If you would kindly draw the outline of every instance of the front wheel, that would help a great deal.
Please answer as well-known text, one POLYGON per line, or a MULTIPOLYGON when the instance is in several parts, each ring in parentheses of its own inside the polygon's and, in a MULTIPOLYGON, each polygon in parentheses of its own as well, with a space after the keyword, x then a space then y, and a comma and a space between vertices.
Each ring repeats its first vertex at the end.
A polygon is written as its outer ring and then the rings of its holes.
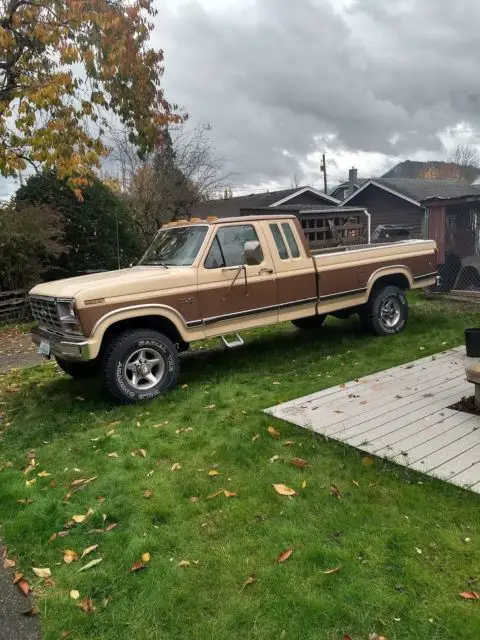
POLYGON ((154 398, 175 386, 179 375, 179 367, 178 350, 172 341, 164 335, 156 331, 139 329, 126 332, 113 339, 105 353, 103 373, 105 386, 108 392, 118 401, 125 404, 154 398))
POLYGON ((312 331, 320 328, 323 324, 326 318, 326 315, 317 315, 298 319, 292 321, 292 324, 298 328, 304 330, 308 330, 312 331))
POLYGON ((360 310, 359 314, 364 328, 381 336, 395 334, 404 330, 408 321, 408 302, 403 290, 395 286, 388 286, 373 291, 367 304, 360 310))

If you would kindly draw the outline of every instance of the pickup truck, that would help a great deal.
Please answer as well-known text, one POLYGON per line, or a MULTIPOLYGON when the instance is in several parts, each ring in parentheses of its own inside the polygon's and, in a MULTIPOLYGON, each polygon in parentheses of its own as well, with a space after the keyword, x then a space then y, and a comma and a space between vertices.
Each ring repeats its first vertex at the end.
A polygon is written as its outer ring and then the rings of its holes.
POLYGON ((150 247, 137 266, 112 272, 100 273, 40 284, 32 289, 29 295, 32 312, 37 324, 31 334, 41 353, 48 358, 54 356, 63 371, 78 379, 100 374, 107 390, 118 402, 127 403, 153 398, 176 385, 179 375, 179 352, 187 350, 191 343, 212 336, 222 337, 227 348, 244 344, 239 334, 244 330, 289 320, 300 329, 317 330, 329 314, 343 318, 358 313, 365 327, 379 335, 395 334, 405 329, 408 317, 408 304, 404 291, 436 284, 437 252, 435 242, 416 240, 396 243, 341 247, 311 252, 299 222, 294 215, 264 215, 225 219, 210 218, 169 223, 161 228, 150 247))

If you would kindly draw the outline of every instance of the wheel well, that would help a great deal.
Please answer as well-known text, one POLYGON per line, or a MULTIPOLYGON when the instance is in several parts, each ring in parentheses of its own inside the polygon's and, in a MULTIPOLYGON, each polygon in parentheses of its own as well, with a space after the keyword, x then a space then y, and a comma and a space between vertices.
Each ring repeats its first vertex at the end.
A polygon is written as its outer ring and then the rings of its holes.
POLYGON ((176 344, 185 344, 178 330, 173 322, 166 318, 161 316, 151 315, 153 316, 143 316, 121 320, 109 326, 105 332, 102 342, 102 351, 109 342, 115 337, 128 330, 139 329, 145 328, 157 331, 164 334, 176 344))
POLYGON ((395 286, 403 290, 410 290, 410 284, 408 278, 403 274, 399 273, 397 274, 391 274, 382 276, 375 281, 373 285, 372 290, 377 290, 386 286, 395 286))

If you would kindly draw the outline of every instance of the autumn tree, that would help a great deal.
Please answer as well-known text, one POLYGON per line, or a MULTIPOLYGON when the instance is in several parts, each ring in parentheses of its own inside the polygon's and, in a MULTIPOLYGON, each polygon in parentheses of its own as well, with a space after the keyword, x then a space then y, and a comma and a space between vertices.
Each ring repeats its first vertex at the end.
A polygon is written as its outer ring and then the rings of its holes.
POLYGON ((155 14, 154 0, 0 0, 0 173, 4 176, 16 176, 30 165, 53 169, 61 180, 67 179, 70 187, 78 189, 85 185, 93 169, 100 167, 101 159, 109 153, 102 139, 104 128, 109 121, 116 119, 124 123, 130 142, 142 156, 154 149, 158 129, 180 119, 164 96, 160 83, 163 72, 163 52, 149 47, 149 40, 155 14))
POLYGON ((140 160, 123 132, 114 132, 112 145, 115 149, 112 156, 120 169, 122 188, 129 203, 136 223, 146 242, 150 241, 160 226, 164 223, 177 218, 189 217, 192 206, 196 203, 213 197, 218 193, 222 193, 222 187, 228 179, 222 158, 216 153, 209 136, 210 128, 205 126, 192 130, 183 126, 173 130, 165 129, 161 132, 156 150, 143 161, 140 160))

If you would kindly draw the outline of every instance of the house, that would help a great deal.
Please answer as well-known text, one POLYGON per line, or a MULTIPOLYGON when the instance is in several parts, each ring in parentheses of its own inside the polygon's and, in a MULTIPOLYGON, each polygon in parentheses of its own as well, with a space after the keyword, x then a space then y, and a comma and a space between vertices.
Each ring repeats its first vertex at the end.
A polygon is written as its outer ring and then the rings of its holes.
POLYGON ((191 213, 191 217, 205 218, 209 216, 214 216, 218 218, 223 218, 239 216, 242 209, 270 208, 285 205, 296 205, 335 206, 339 204, 339 200, 312 187, 306 186, 277 191, 267 192, 223 199, 212 200, 195 204, 192 208, 191 213))
POLYGON ((459 198, 480 193, 480 188, 467 183, 453 180, 429 180, 394 178, 374 178, 366 181, 344 200, 340 203, 340 207, 361 207, 368 210, 371 216, 371 228, 373 232, 378 225, 403 225, 410 228, 412 237, 421 238, 427 236, 428 226, 423 202, 430 198, 459 198))

